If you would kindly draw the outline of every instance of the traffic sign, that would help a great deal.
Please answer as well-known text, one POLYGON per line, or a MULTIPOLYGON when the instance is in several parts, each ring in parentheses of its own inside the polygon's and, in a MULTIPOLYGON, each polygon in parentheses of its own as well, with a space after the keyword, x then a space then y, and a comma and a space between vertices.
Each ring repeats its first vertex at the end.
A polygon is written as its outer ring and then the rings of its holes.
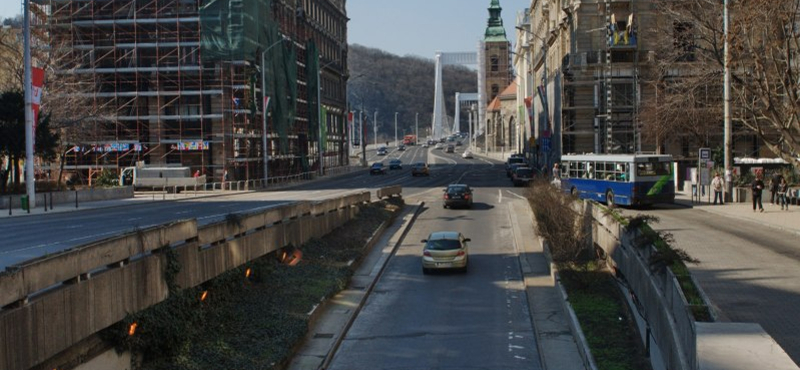
POLYGON ((711 158, 711 149, 709 148, 700 148, 699 151, 699 159, 702 160, 710 160, 711 158))

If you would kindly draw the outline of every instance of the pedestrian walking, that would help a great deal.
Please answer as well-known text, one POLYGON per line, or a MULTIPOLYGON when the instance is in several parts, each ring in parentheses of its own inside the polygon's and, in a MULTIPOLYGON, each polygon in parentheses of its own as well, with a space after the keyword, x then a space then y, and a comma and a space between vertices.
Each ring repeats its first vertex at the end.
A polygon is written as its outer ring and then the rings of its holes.
POLYGON ((714 193, 714 199, 713 204, 716 205, 717 203, 717 199, 719 199, 720 204, 724 204, 723 196, 723 192, 724 182, 721 177, 719 173, 715 173, 715 177, 713 179, 711 183, 714 193))
POLYGON ((760 212, 764 212, 762 201, 761 196, 762 198, 762 192, 764 188, 764 183, 762 179, 762 175, 759 173, 756 178, 751 184, 753 203, 753 210, 755 213, 757 204, 760 212))
POLYGON ((780 182, 783 177, 779 172, 775 172, 770 179, 769 184, 769 188, 771 193, 770 196, 770 204, 776 204, 779 200, 777 194, 780 182))
POLYGON ((554 163, 552 171, 552 175, 553 179, 559 179, 560 181, 560 170, 559 163, 554 163))
POLYGON ((778 192, 779 202, 781 206, 781 210, 788 210, 788 199, 787 195, 789 188, 788 184, 785 178, 781 177, 780 182, 778 186, 778 192))

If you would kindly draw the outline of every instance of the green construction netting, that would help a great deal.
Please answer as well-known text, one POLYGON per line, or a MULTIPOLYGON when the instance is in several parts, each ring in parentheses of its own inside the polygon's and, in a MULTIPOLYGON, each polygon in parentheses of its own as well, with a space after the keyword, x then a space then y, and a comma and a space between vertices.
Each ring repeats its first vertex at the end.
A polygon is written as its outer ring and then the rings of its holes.
POLYGON ((308 135, 310 141, 317 141, 319 137, 319 131, 318 127, 319 117, 318 104, 319 98, 318 94, 319 90, 318 82, 319 78, 319 57, 316 45, 313 40, 309 40, 306 46, 307 58, 306 69, 307 83, 309 120, 308 135))
POLYGON ((251 74, 256 77, 257 85, 261 85, 261 68, 266 68, 265 85, 262 90, 270 99, 268 110, 271 114, 270 130, 278 133, 281 153, 288 153, 288 133, 295 122, 297 93, 297 73, 296 54, 290 42, 281 42, 283 38, 279 31, 278 24, 273 17, 271 9, 272 0, 206 0, 200 9, 201 27, 201 54, 204 62, 217 62, 250 61, 254 69, 251 74), (262 67, 262 53, 265 61, 262 67))

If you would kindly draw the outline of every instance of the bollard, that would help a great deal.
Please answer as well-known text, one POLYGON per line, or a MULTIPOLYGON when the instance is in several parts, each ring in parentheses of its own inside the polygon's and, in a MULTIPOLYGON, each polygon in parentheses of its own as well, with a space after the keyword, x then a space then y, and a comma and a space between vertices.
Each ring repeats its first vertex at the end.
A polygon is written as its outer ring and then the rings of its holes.
POLYGON ((43 194, 44 198, 44 212, 47 212, 48 211, 47 206, 47 194, 45 193, 43 194))
POLYGON ((10 195, 9 198, 9 216, 13 215, 12 214, 12 201, 13 199, 10 195))
POLYGON ((76 189, 75 194, 75 208, 77 209, 79 207, 78 204, 78 192, 76 189))
POLYGON ((53 210, 53 195, 51 191, 50 194, 50 209, 53 210))

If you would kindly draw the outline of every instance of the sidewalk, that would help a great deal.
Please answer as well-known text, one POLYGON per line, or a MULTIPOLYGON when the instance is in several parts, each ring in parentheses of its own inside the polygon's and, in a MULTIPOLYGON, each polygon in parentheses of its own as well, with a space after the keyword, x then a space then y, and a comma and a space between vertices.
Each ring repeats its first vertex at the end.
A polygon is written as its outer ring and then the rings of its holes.
POLYGON ((683 193, 677 193, 675 202, 680 205, 698 210, 723 216, 752 222, 793 233, 800 234, 800 206, 794 205, 790 205, 788 210, 782 210, 778 204, 770 204, 768 199, 763 202, 764 212, 753 212, 752 203, 737 203, 729 202, 722 205, 714 205, 704 201, 699 203, 693 202, 690 196, 683 193))

